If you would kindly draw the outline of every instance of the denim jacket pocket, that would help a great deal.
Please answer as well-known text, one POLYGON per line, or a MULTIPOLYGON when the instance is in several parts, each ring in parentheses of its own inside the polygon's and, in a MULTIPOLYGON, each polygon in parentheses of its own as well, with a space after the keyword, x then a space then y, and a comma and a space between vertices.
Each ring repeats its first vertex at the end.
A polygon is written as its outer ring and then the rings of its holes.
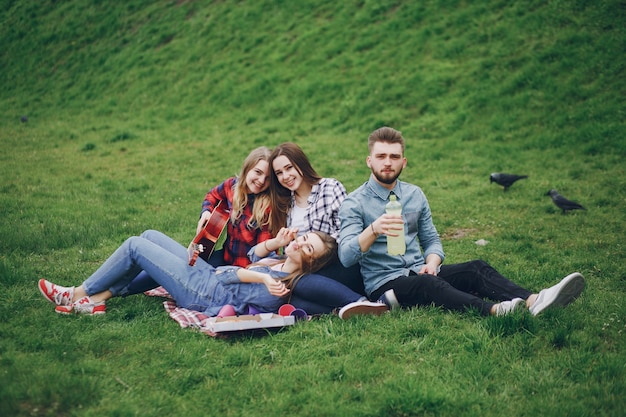
POLYGON ((407 229, 408 236, 409 235, 416 235, 418 231, 418 225, 419 213, 417 212, 405 212, 403 213, 407 229))

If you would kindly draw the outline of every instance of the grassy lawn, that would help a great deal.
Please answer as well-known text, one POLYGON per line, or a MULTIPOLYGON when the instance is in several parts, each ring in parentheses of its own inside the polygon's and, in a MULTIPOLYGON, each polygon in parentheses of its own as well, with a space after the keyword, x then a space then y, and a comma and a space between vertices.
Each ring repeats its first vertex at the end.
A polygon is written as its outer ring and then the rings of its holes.
POLYGON ((349 416, 621 416, 626 405, 626 247, 626 57, 626 9, 620 1, 401 1, 199 1, 49 2, 28 0, 0 2, 0 352, 0 414, 8 416, 256 415, 349 416), (79 284, 126 238, 150 228, 161 230, 185 244, 192 238, 205 191, 237 172, 243 159, 253 147, 291 141, 300 144, 322 176, 339 178, 350 192, 367 180, 367 134, 384 124, 401 130, 407 140, 408 165, 401 178, 424 188, 450 263, 483 258, 511 279, 536 292, 575 270, 584 274, 588 287, 571 307, 533 317, 528 313, 486 318, 425 307, 344 321, 330 315, 261 337, 212 338, 179 326, 167 316, 160 299, 138 296, 110 301, 104 317, 58 316, 35 288, 40 276, 65 285, 79 284), (588 209, 563 215, 545 193, 553 188, 588 209), (529 175, 506 191, 488 180, 491 171, 529 175))

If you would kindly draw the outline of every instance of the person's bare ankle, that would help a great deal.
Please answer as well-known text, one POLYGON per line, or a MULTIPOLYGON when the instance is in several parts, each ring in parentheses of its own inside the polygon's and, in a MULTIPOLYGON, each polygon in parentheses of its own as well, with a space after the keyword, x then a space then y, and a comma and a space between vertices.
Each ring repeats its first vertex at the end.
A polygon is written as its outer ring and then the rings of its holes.
POLYGON ((82 286, 77 287, 74 288, 74 291, 72 299, 72 303, 73 303, 86 296, 87 296, 86 292, 82 286))

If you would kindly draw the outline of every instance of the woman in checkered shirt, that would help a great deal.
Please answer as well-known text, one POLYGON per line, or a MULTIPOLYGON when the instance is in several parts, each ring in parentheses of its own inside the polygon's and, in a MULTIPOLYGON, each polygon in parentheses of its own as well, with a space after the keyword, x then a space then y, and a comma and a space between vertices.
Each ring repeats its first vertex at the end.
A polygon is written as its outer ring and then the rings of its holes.
MULTIPOLYGON (((313 231, 322 231, 332 236, 336 239, 339 233, 340 223, 338 214, 340 206, 347 195, 345 188, 342 183, 333 178, 323 178, 315 171, 306 155, 299 146, 293 143, 288 142, 279 145, 273 150, 270 159, 270 195, 271 201, 270 230, 274 233, 282 227, 297 228, 299 234, 307 233, 313 231)), ((315 274, 331 278, 339 282, 354 292, 364 296, 363 283, 358 266, 346 268, 337 260, 315 274)), ((303 306, 307 312, 322 310, 326 312, 332 311, 331 305, 323 308, 318 305, 311 305, 307 308, 303 306)), ((295 287, 294 296, 300 295, 299 286, 295 287)), ((324 300, 315 300, 323 304, 324 300)))
POLYGON ((288 142, 277 146, 269 157, 272 168, 270 183, 270 193, 272 210, 270 218, 270 227, 274 235, 281 227, 298 228, 298 233, 302 234, 311 231, 321 231, 327 233, 336 239, 339 233, 340 225, 338 213, 342 202, 347 196, 346 190, 342 183, 333 178, 323 178, 315 171, 307 157, 298 145, 288 142))

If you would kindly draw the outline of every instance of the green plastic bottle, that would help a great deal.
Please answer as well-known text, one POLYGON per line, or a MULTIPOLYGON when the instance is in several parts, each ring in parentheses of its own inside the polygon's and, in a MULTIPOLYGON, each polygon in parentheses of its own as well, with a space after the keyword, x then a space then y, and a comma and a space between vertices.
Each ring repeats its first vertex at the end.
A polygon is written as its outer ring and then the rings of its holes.
MULTIPOLYGON (((387 236, 388 255, 404 255, 406 251, 405 237, 404 232, 404 226, 402 223, 402 230, 394 230, 393 232, 399 235, 395 237, 387 236)), ((391 214, 402 214, 402 205, 397 199, 396 195, 392 193, 390 196, 390 200, 386 206, 386 213, 391 214)))

